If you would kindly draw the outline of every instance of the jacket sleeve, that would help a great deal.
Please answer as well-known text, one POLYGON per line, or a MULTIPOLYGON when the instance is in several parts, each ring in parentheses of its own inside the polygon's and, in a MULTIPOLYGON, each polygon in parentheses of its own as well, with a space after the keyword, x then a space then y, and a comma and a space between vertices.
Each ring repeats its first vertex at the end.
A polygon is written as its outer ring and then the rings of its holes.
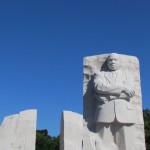
POLYGON ((95 74, 94 77, 94 87, 96 92, 100 94, 105 94, 118 96, 120 95, 122 91, 122 87, 115 84, 111 85, 113 84, 107 83, 106 78, 105 78, 103 73, 98 73, 100 74, 95 74))

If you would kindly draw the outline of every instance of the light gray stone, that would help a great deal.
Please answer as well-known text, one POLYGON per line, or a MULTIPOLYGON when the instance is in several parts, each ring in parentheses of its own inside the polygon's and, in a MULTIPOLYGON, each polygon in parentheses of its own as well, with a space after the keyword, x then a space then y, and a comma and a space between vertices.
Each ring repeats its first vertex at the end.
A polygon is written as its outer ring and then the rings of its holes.
MULTIPOLYGON (((142 111, 141 86, 140 85, 139 62, 137 58, 133 56, 122 55, 114 54, 105 54, 101 55, 86 57, 84 59, 84 81, 86 81, 83 86, 84 98, 84 109, 83 116, 86 121, 89 124, 88 129, 101 137, 101 142, 106 146, 110 147, 109 149, 115 149, 117 148, 120 150, 145 150, 144 127, 142 111), (113 64, 109 64, 109 60, 108 55, 119 62, 113 62, 113 64), (110 143, 111 142, 117 146, 115 148, 111 148, 110 143), (116 74, 116 76, 113 75, 116 74)), ((98 149, 103 149, 99 143, 98 149)))
POLYGON ((62 113, 61 126, 60 143, 60 150, 81 150, 82 144, 82 137, 83 123, 83 119, 82 115, 69 111, 65 111, 62 113))
POLYGON ((144 127, 143 117, 142 110, 142 103, 141 92, 140 79, 139 62, 137 58, 133 56, 122 55, 114 53, 112 54, 108 54, 85 57, 84 59, 83 84, 83 118, 78 114, 74 113, 64 114, 62 118, 61 139, 61 145, 60 150, 145 150, 144 127), (77 115, 81 117, 72 117, 77 115), (65 147, 65 143, 67 143, 65 147))
POLYGON ((0 150, 35 150, 36 131, 36 121, 37 111, 35 110, 25 110, 27 111, 23 111, 18 114, 9 116, 4 118, 4 119, 1 126, 0 127, 0 150))

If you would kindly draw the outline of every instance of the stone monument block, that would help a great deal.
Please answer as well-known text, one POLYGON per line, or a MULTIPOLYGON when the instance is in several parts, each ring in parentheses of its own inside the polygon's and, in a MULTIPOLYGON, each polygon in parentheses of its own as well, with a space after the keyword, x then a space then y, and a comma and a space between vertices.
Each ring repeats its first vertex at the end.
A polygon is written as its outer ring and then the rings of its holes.
POLYGON ((83 117, 72 117, 76 114, 72 114, 66 115, 65 113, 62 120, 61 137, 61 141, 67 144, 66 148, 62 143, 60 149, 61 150, 69 150, 68 147, 72 150, 146 150, 145 145, 144 127, 142 107, 142 102, 140 81, 140 77, 139 62, 137 58, 133 56, 124 55, 113 53, 109 54, 100 55, 85 57, 83 63, 84 67, 83 76, 83 117))
POLYGON ((18 114, 13 115, 5 117, 0 128, 0 150, 35 150, 36 132, 36 121, 37 111, 35 110, 25 110, 27 111, 23 111, 18 114))
POLYGON ((83 117, 87 124, 88 129, 96 134, 98 134, 103 144, 108 142, 107 147, 111 141, 116 145, 119 150, 145 150, 144 128, 142 108, 142 102, 140 81, 140 77, 139 62, 137 58, 133 56, 114 54, 108 54, 100 55, 85 57, 84 60, 84 79, 83 90, 84 94, 83 99, 84 108, 83 109, 83 117), (111 129, 112 137, 108 135, 111 129), (112 77, 114 73, 115 77, 112 77))
POLYGON ((62 114, 61 125, 60 144, 60 150, 81 150, 82 143, 82 139, 83 123, 83 116, 79 114, 69 111, 64 111, 62 114))

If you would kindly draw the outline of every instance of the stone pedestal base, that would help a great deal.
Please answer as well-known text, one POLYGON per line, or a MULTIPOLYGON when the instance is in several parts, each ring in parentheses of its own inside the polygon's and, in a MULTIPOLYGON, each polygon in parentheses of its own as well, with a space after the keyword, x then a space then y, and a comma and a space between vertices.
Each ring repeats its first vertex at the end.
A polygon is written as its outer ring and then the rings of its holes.
MULTIPOLYGON (((115 129, 117 130, 118 128, 118 132, 115 131, 114 132, 116 132, 116 138, 121 137, 116 141, 112 142, 112 140, 110 136, 111 132, 109 129, 109 127, 105 126, 101 129, 96 130, 90 131, 87 124, 84 120, 82 115, 69 111, 64 111, 62 114, 61 128, 60 141, 60 150, 146 150, 145 146, 143 125, 133 125, 129 133, 127 129, 130 127, 126 126, 122 127, 124 128, 120 128, 121 125, 116 125, 115 129), (97 132, 99 131, 103 132, 103 137, 101 137, 101 132, 97 132), (129 135, 128 139, 126 135, 127 134, 129 135)), ((99 124, 100 129, 101 128, 102 124, 99 124)), ((113 131, 112 130, 112 133, 113 135, 113 131)))

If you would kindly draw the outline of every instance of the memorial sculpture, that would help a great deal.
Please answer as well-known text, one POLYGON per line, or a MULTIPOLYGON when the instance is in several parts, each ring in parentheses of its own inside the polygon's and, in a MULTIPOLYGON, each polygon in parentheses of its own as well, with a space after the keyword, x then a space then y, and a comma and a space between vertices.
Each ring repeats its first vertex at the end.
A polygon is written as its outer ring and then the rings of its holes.
POLYGON ((137 58, 133 56, 122 55, 114 53, 108 54, 94 56, 84 57, 84 65, 83 96, 83 116, 79 114, 72 112, 68 111, 64 111, 62 115, 61 131, 60 150, 145 150, 144 127, 142 111, 142 103, 140 83, 139 66, 139 62, 137 58))
POLYGON ((96 126, 96 132, 98 132, 101 139, 103 141, 109 145, 109 143, 113 142, 117 145, 119 149, 122 149, 133 150, 134 134, 135 133, 131 134, 133 130, 132 126, 136 121, 136 115, 133 107, 131 103, 130 104, 130 100, 134 95, 135 94, 134 87, 134 80, 130 73, 124 72, 120 69, 121 63, 119 56, 119 55, 114 53, 114 54, 109 55, 106 61, 107 69, 94 74, 94 86, 96 102, 95 118, 96 126))
POLYGON ((36 119, 37 111, 35 110, 25 110, 27 111, 23 111, 18 114, 13 115, 5 117, 3 123, 2 121, 2 125, 0 127, 0 150, 35 150, 36 132, 36 119))

